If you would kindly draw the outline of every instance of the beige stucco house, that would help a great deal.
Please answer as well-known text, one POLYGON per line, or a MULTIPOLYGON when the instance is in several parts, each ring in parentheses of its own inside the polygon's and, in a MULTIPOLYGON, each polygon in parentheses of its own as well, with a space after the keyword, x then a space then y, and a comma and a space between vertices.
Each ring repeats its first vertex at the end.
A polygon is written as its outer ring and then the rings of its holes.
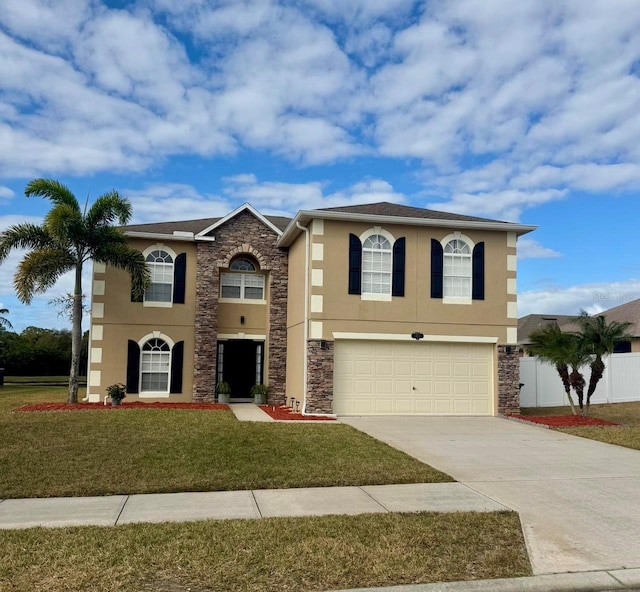
POLYGON ((151 401, 213 401, 217 382, 230 382, 233 401, 249 400, 251 386, 261 383, 269 386, 269 402, 294 404, 306 413, 363 414, 432 414, 495 415, 519 408, 516 289, 516 239, 535 227, 386 203, 300 211, 293 219, 265 216, 246 204, 222 218, 128 226, 124 230, 132 245, 142 251, 150 267, 153 280, 142 301, 133 301, 126 272, 94 264, 93 279, 88 398, 101 401, 109 384, 126 381, 128 397, 151 401))

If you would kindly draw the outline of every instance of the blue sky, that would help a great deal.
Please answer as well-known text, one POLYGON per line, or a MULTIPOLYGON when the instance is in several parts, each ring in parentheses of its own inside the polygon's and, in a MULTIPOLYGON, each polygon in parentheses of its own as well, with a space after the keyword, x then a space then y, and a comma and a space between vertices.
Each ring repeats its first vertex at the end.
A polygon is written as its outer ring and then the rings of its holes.
MULTIPOLYGON (((640 296, 640 234, 637 230, 640 173, 640 17, 637 0, 582 2, 555 0, 473 0, 416 2, 409 0, 181 0, 101 1, 93 0, 4 0, 0 20, 0 230, 21 220, 40 221, 48 204, 22 196, 26 182, 41 175, 62 180, 82 199, 115 188, 134 202, 134 222, 220 216, 247 200, 266 214, 294 214, 297 209, 384 200, 538 225, 539 229, 519 242, 519 314, 597 312, 640 296)), ((46 301, 71 289, 70 277, 26 308, 12 294, 12 279, 19 253, 0 266, 0 301, 17 329, 30 325, 65 327, 46 301)))

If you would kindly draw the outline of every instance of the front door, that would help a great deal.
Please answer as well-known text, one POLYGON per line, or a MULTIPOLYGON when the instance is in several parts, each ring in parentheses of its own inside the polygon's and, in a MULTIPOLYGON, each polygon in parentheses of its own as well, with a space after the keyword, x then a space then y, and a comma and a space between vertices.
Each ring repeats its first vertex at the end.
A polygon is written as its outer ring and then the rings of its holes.
POLYGON ((231 386, 231 399, 249 399, 251 395, 251 387, 262 382, 262 364, 263 342, 248 340, 229 340, 218 343, 219 353, 218 359, 222 364, 222 368, 218 369, 218 375, 231 386))

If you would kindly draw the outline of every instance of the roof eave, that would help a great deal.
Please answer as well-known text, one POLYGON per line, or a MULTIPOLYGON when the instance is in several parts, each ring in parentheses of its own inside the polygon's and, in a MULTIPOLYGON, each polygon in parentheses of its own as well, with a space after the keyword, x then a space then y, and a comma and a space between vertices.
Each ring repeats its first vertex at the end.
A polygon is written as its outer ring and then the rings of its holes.
POLYGON ((476 229, 483 230, 494 230, 506 232, 514 232, 519 236, 526 234, 535 230, 538 226, 525 225, 506 222, 493 222, 435 219, 368 214, 363 214, 313 210, 300 210, 286 228, 277 243, 279 247, 289 247, 301 231, 297 228, 297 222, 305 226, 313 219, 341 220, 359 222, 367 222, 383 224, 398 224, 435 227, 476 229))
POLYGON ((152 232, 132 231, 125 231, 124 235, 131 238, 154 239, 188 242, 194 242, 195 238, 192 232, 188 237, 186 233, 181 235, 152 232))
POLYGON ((219 227, 239 214, 243 211, 247 210, 255 216, 259 220, 269 228, 274 231, 279 238, 284 232, 281 230, 253 207, 249 203, 245 203, 211 225, 195 235, 196 239, 197 240, 205 238, 207 234, 219 227))

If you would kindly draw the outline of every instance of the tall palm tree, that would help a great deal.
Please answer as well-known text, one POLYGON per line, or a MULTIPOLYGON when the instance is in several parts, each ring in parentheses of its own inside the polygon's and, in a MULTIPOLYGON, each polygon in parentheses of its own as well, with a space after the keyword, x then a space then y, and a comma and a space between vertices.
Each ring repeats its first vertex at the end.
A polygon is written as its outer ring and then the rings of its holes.
POLYGON ((572 342, 573 338, 570 334, 563 333, 555 322, 546 326, 530 335, 531 343, 527 346, 527 350, 530 355, 535 356, 544 361, 554 365, 562 381, 571 410, 575 416, 577 413, 571 391, 571 381, 569 369, 569 353, 573 346, 572 342))
POLYGON ((591 372, 587 393, 586 406, 586 411, 588 415, 590 404, 590 399, 603 375, 605 368, 603 356, 612 354, 618 342, 630 340, 632 336, 627 333, 632 323, 612 321, 608 324, 605 315, 590 316, 584 311, 575 319, 581 329, 585 347, 593 356, 590 364, 591 372))
POLYGON ((82 335, 82 277, 83 265, 90 260, 123 269, 131 275, 133 293, 141 297, 149 281, 149 274, 144 258, 140 252, 128 246, 124 235, 113 223, 124 225, 130 220, 132 209, 130 202, 113 190, 101 196, 87 209, 87 205, 82 209, 73 193, 64 185, 52 179, 36 179, 27 184, 25 191, 26 197, 38 196, 49 200, 53 204, 41 226, 25 223, 12 226, 0 234, 0 264, 13 249, 28 249, 15 274, 14 285, 18 299, 28 305, 35 294, 42 293, 53 286, 63 274, 73 270, 75 277, 72 314, 72 355, 69 380, 68 403, 78 402, 78 380, 82 335))
POLYGON ((1 308, 3 309, 0 309, 0 327, 8 329, 12 329, 13 328, 10 322, 4 315, 8 314, 9 310, 5 308, 1 308))

